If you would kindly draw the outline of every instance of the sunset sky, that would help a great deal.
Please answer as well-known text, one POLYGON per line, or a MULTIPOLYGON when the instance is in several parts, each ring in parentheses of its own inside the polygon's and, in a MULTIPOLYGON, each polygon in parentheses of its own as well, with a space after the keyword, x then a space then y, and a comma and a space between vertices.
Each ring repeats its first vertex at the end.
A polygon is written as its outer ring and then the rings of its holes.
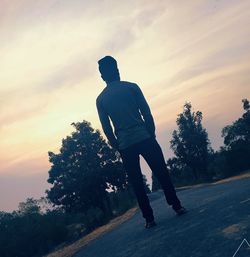
MULTIPOLYGON (((10 211, 17 209, 18 203, 29 197, 39 198, 50 185, 46 182, 50 165, 48 158, 48 151, 58 152, 62 140, 73 131, 72 122, 89 120, 94 128, 101 129, 95 105, 96 98, 105 85, 99 74, 97 61, 105 55, 113 55, 117 60, 122 80, 135 82, 141 87, 154 115, 157 131, 157 138, 164 151, 166 159, 173 155, 170 146, 171 133, 176 127, 177 114, 181 112, 184 101, 191 101, 194 111, 203 111, 203 125, 207 129, 212 146, 216 151, 223 143, 220 130, 242 115, 242 98, 250 98, 250 1, 232 0, 197 0, 187 1, 181 0, 169 1, 129 0, 125 1, 113 0, 98 1, 72 0, 0 0, 0 210, 10 211)), ((150 178, 150 173, 144 162, 144 171, 150 178)))

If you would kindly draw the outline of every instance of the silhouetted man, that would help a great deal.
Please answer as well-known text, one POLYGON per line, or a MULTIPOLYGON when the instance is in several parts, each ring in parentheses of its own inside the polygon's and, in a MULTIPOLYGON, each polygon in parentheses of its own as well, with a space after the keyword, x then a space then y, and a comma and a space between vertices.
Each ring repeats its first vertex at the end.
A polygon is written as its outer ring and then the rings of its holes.
POLYGON ((156 178, 158 179, 163 190, 168 204, 172 206, 173 210, 179 215, 183 214, 188 211, 182 206, 177 196, 169 175, 161 148, 156 139, 154 121, 150 109, 142 92, 137 84, 125 81, 121 82, 116 60, 110 56, 106 56, 98 61, 100 71, 102 79, 106 82, 106 86, 96 100, 96 104, 100 120, 103 130, 111 146, 120 153, 124 167, 128 175, 128 177, 137 198, 138 204, 146 221, 145 227, 149 228, 155 225, 153 211, 150 205, 149 200, 145 191, 140 165, 139 155, 142 155, 151 169, 156 178), (110 121, 112 121, 114 129, 114 133, 110 121))

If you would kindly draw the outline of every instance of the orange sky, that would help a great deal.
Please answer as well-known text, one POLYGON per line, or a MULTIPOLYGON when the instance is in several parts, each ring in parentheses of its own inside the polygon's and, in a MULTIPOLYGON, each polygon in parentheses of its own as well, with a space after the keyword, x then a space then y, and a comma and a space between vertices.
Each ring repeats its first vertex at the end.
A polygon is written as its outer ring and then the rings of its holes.
MULTIPOLYGON (((57 152, 61 145, 61 140, 72 132, 73 128, 70 124, 85 119, 91 122, 94 128, 101 128, 95 106, 95 99, 105 85, 98 72, 97 60, 106 55, 112 55, 117 59, 122 80, 136 82, 141 88, 151 107, 157 128, 157 136, 167 159, 172 153, 169 148, 169 141, 173 130, 176 126, 175 121, 185 101, 191 101, 194 109, 202 111, 204 118, 203 124, 207 129, 213 148, 217 149, 222 145, 221 130, 224 126, 231 123, 241 115, 242 111, 241 99, 250 97, 249 83, 250 79, 250 29, 250 2, 237 0, 195 1, 170 0, 158 1, 121 1, 109 0, 105 1, 63 0, 11 0, 0 0, 0 7, 0 173, 0 210, 14 210, 19 203, 29 197, 40 197, 49 186, 46 182, 49 166, 47 151, 57 152)), ((149 170, 143 165, 145 174, 149 177, 149 170)))

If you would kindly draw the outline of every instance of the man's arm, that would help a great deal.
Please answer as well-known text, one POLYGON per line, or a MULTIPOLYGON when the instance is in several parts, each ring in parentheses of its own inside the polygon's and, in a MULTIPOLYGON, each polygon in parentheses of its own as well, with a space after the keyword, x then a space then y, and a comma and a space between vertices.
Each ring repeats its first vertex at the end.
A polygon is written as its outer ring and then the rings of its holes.
POLYGON ((110 144, 113 148, 118 149, 118 143, 116 138, 113 132, 113 130, 111 126, 109 117, 102 105, 100 101, 97 98, 96 103, 96 105, 100 121, 104 132, 110 144))
POLYGON ((150 134, 154 137, 156 137, 155 134, 155 126, 153 117, 151 113, 150 108, 140 88, 137 84, 134 84, 134 88, 136 93, 136 99, 138 106, 145 122, 146 127, 150 134))

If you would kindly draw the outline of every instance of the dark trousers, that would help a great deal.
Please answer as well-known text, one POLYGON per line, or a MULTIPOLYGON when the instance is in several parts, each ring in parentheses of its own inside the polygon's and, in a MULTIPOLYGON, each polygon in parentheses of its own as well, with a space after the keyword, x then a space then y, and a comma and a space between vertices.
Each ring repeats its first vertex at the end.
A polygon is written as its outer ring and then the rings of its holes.
POLYGON ((122 160, 125 169, 128 175, 128 179, 132 186, 134 191, 137 198, 138 204, 142 212, 143 217, 148 221, 154 220, 153 211, 150 205, 148 197, 145 191, 140 165, 140 155, 142 155, 152 171, 154 175, 158 180, 164 192, 167 203, 175 209, 179 209, 181 205, 180 201, 176 195, 176 192, 172 183, 169 175, 161 148, 155 138, 149 138, 138 143, 134 144, 123 150, 119 150, 122 160))

